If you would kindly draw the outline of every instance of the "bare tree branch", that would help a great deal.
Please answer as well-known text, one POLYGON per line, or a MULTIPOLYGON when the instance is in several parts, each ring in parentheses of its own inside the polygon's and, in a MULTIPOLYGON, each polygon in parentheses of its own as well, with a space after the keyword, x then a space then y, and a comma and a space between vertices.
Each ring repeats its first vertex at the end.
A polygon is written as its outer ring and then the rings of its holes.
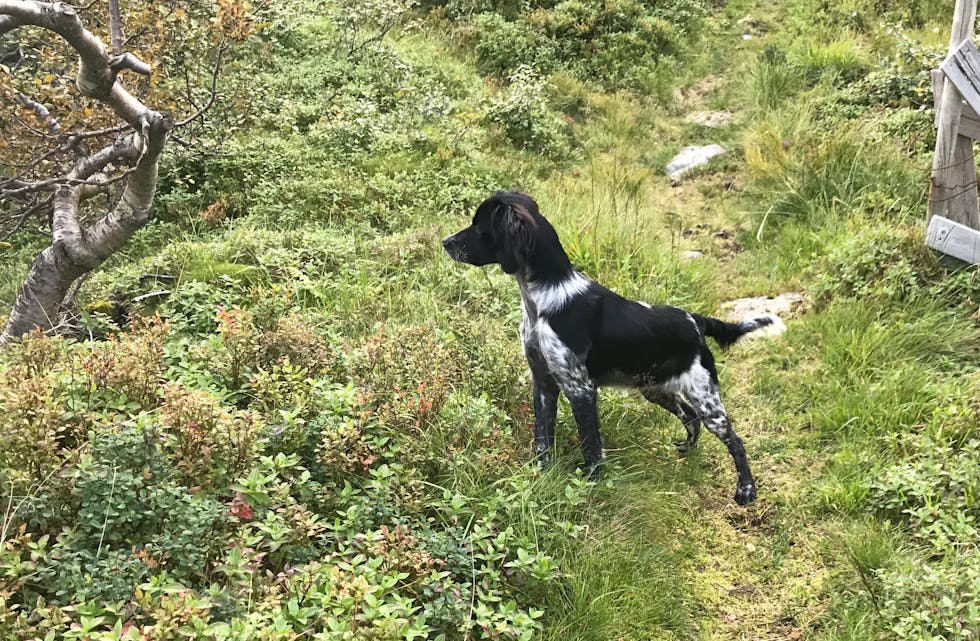
POLYGON ((121 68, 137 69, 146 65, 130 54, 132 58, 117 62, 118 68, 112 69, 105 46, 101 40, 84 27, 75 7, 62 2, 49 3, 32 0, 0 0, 0 17, 5 16, 12 19, 21 25, 32 25, 47 29, 60 35, 79 54, 79 69, 76 80, 76 85, 82 94, 103 101, 112 108, 115 113, 134 128, 138 128, 139 116, 148 109, 116 81, 116 75, 121 68))
POLYGON ((8 15, 0 15, 0 36, 20 26, 20 22, 13 17, 8 15))
POLYGON ((147 64, 140 60, 131 53, 127 52, 110 58, 109 67, 115 74, 124 69, 128 69, 145 76, 151 75, 151 67, 147 64))
POLYGON ((61 127, 59 122, 43 104, 34 100, 23 94, 19 94, 16 100, 18 104, 33 111, 37 118, 44 123, 52 134, 57 135, 61 133, 61 127))
POLYGON ((193 114, 177 122, 174 127, 182 127, 191 122, 197 119, 212 107, 216 99, 217 93, 217 81, 221 68, 222 56, 227 47, 226 43, 223 39, 218 46, 212 71, 211 83, 209 99, 206 104, 193 114))
POLYGON ((25 225, 28 220, 40 215, 47 209, 51 207, 53 201, 53 197, 49 197, 39 201, 36 195, 33 202, 27 205, 19 211, 16 211, 6 216, 15 223, 8 229, 0 232, 0 241, 5 241, 15 235, 25 225))
POLYGON ((123 40, 122 31, 122 24, 119 0, 109 0, 110 24, 111 32, 110 41, 114 54, 118 55, 121 53, 123 40))

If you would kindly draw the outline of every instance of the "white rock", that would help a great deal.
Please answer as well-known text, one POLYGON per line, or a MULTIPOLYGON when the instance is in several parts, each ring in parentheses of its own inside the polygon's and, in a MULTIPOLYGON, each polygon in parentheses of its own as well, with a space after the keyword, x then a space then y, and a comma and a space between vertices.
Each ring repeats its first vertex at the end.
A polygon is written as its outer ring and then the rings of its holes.
POLYGON ((728 312, 729 320, 738 321, 767 314, 774 314, 783 318, 795 316, 803 312, 806 301, 803 295, 795 292, 791 292, 772 297, 743 298, 723 303, 721 307, 728 312))
POLYGON ((715 128, 721 127, 727 124, 733 120, 734 116, 732 112, 721 110, 723 111, 701 111, 690 114, 687 119, 689 122, 706 127, 715 128))
POLYGON ((687 250, 682 253, 682 257, 687 260, 691 260, 698 259, 704 256, 703 252, 695 250, 687 250))
POLYGON ((670 179, 676 182, 687 172, 696 167, 704 165, 712 158, 726 153, 726 149, 717 144, 702 146, 689 146, 682 149, 667 165, 665 172, 670 179))

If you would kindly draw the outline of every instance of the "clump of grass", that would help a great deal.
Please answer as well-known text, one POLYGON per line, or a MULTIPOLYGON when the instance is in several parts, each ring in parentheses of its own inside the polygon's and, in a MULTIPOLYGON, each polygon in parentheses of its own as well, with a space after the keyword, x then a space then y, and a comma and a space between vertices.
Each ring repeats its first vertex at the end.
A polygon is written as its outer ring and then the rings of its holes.
POLYGON ((829 76, 834 83, 850 83, 862 77, 870 68, 870 62, 867 55, 856 40, 850 39, 835 40, 824 43, 810 37, 797 42, 792 51, 792 60, 798 67, 809 85, 815 84, 822 76, 829 76))
POLYGON ((871 147, 873 136, 860 125, 843 125, 832 137, 812 132, 813 123, 805 123, 806 112, 784 111, 762 120, 745 132, 742 137, 748 169, 755 178, 752 188, 763 202, 768 202, 768 223, 772 224, 780 217, 798 219, 816 225, 835 217, 841 217, 860 207, 864 196, 881 184, 894 185, 893 197, 911 210, 921 203, 923 196, 919 172, 894 148, 883 146, 871 147))
POLYGON ((764 113, 777 108, 786 100, 800 91, 803 87, 802 77, 799 71, 787 58, 786 53, 770 44, 765 47, 759 55, 757 64, 751 67, 744 88, 743 101, 750 111, 757 113, 764 113))

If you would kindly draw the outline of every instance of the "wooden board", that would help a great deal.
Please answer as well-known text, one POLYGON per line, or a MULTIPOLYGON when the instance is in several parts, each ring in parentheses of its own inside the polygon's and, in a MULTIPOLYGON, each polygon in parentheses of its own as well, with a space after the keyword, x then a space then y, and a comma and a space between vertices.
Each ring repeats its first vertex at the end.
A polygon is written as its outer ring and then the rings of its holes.
POLYGON ((941 252, 967 262, 980 265, 980 232, 940 216, 933 216, 929 223, 926 238, 926 245, 941 252))
POLYGON ((974 114, 980 113, 980 53, 970 39, 966 39, 950 54, 940 67, 941 70, 956 88, 966 103, 973 110, 974 114))
MULTIPOLYGON (((958 131, 959 135, 966 136, 976 140, 980 140, 980 115, 971 108, 968 104, 964 102, 962 108, 958 131)), ((931 77, 935 111, 934 126, 937 126, 940 118, 940 104, 945 76, 943 72, 938 69, 931 70, 931 77)))

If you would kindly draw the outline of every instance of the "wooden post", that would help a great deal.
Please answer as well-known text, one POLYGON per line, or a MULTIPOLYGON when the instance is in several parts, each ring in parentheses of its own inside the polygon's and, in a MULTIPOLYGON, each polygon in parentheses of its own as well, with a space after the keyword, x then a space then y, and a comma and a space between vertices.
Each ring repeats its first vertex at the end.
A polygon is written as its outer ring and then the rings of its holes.
MULTIPOLYGON (((943 85, 937 128, 937 136, 930 191, 927 223, 935 216, 941 216, 976 229, 980 229, 980 212, 978 208, 976 165, 973 159, 973 143, 971 138, 960 135, 960 122, 962 98, 948 78, 943 85)), ((953 26, 950 39, 949 53, 953 54, 963 41, 972 37, 977 11, 977 0, 956 0, 953 26)))

